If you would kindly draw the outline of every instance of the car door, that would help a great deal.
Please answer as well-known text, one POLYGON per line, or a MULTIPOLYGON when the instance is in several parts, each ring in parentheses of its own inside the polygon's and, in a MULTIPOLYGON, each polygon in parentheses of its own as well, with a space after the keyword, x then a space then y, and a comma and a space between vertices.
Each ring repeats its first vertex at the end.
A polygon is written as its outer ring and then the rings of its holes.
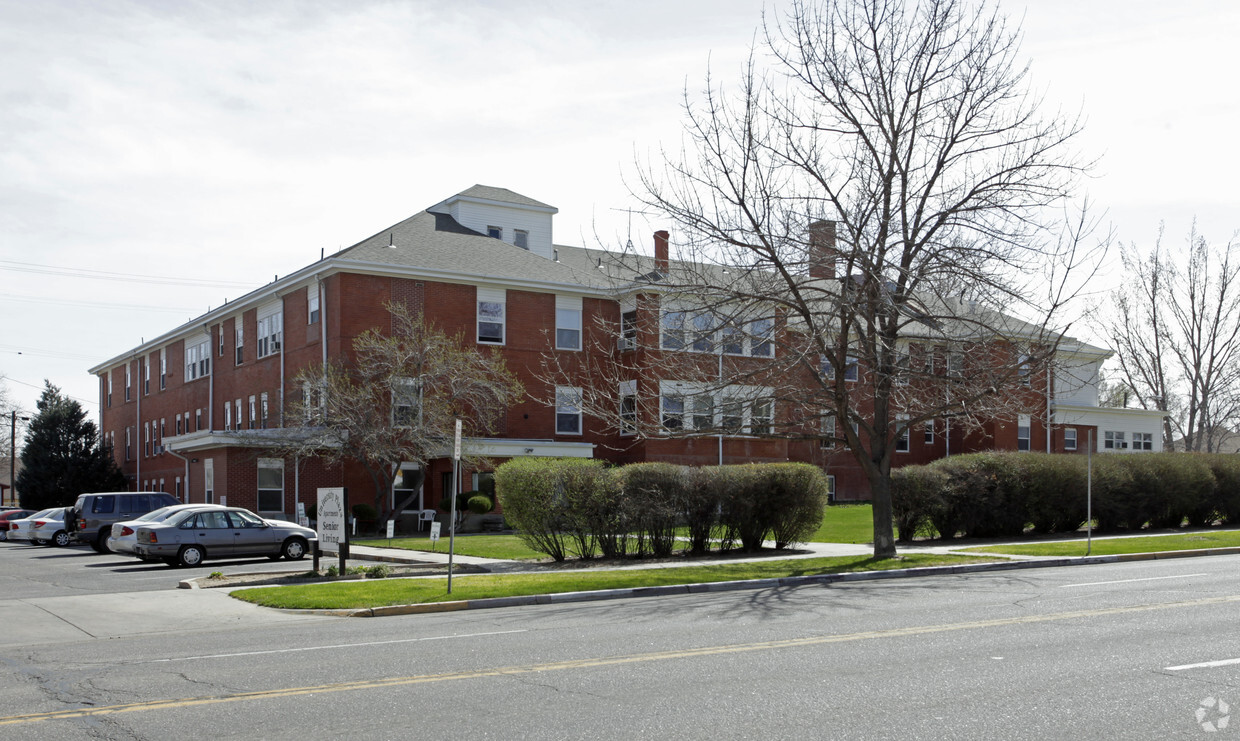
POLYGON ((199 512, 194 519, 194 526, 191 530, 194 541, 205 548, 208 557, 228 557, 234 552, 234 529, 225 512, 221 511, 199 512))
POLYGON ((248 512, 231 510, 226 513, 233 523, 234 541, 234 555, 268 555, 278 552, 279 544, 273 541, 272 529, 260 518, 248 512))

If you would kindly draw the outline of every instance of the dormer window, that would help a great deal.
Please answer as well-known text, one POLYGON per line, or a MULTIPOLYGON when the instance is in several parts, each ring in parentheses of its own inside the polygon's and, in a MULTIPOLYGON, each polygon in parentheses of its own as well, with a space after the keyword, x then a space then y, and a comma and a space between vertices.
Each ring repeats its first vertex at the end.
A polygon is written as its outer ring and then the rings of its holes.
POLYGON ((524 230, 514 230, 514 245, 522 249, 527 250, 529 249, 528 242, 528 232, 524 230))
POLYGON ((493 226, 487 226, 487 235, 493 238, 502 240, 503 236, 503 231, 501 227, 493 226))

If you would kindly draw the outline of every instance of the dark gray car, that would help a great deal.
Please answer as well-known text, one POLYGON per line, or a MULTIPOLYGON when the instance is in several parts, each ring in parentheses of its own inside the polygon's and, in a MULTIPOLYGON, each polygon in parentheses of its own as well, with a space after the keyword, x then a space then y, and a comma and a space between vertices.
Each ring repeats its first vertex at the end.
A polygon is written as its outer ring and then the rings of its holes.
POLYGON ((97 552, 104 553, 108 551, 107 540, 111 533, 111 524, 118 522, 132 520, 155 509, 178 504, 178 500, 170 494, 162 492, 104 492, 83 494, 79 496, 71 512, 67 512, 65 528, 75 542, 90 544, 97 552))
POLYGON ((137 527, 135 553, 143 559, 162 559, 170 565, 195 566, 208 559, 266 556, 274 560, 282 557, 291 560, 302 559, 317 539, 315 531, 286 521, 264 519, 247 510, 238 507, 207 511, 188 511, 174 515, 161 523, 137 527))

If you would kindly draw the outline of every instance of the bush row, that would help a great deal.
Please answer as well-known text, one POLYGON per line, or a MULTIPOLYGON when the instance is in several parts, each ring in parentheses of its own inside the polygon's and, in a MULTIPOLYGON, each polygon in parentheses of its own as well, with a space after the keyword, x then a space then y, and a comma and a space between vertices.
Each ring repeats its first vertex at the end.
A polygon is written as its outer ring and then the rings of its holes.
POLYGON ((803 540, 818 527, 826 501, 826 480, 820 470, 807 464, 788 463, 692 468, 663 463, 640 463, 615 468, 593 459, 517 458, 502 465, 495 471, 496 493, 506 518, 526 543, 560 562, 570 556, 620 558, 628 555, 666 557, 674 551, 678 528, 684 528, 691 552, 704 554, 714 542, 725 551, 739 544, 744 550, 757 550, 765 539, 775 539, 778 549, 803 540))
MULTIPOLYGON (((1046 533, 1075 531, 1086 519, 1088 476, 1086 456, 1030 453, 980 453, 945 458, 925 466, 908 466, 893 471, 892 492, 895 521, 902 541, 934 532, 947 539, 959 534, 975 537, 1017 536, 1027 531, 1046 533)), ((1196 526, 1221 521, 1240 523, 1240 456, 1180 453, 1093 456, 1092 513, 1100 530, 1179 527, 1185 521, 1196 526)))

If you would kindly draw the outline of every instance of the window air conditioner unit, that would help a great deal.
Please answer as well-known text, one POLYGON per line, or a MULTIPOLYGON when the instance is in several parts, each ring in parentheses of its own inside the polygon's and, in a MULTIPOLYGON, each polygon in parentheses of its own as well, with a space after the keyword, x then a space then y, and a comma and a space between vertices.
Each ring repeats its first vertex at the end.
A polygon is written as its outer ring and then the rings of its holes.
POLYGON ((630 351, 635 349, 636 344, 634 338, 623 338, 623 337, 618 340, 619 351, 630 351))

